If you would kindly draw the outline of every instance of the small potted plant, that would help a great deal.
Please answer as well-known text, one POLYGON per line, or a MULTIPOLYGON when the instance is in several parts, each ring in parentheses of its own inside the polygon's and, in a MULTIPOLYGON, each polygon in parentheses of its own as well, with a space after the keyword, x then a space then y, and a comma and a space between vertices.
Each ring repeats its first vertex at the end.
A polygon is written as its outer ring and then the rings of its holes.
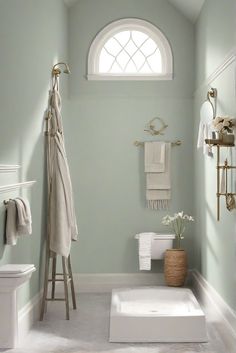
POLYGON ((187 275, 187 254, 185 250, 180 247, 182 238, 184 240, 184 234, 186 223, 194 221, 193 217, 186 214, 182 211, 183 212, 176 213, 172 216, 166 215, 162 220, 162 224, 170 227, 174 232, 176 237, 176 241, 177 247, 173 249, 166 250, 164 260, 164 272, 166 284, 169 286, 183 286, 187 275))
POLYGON ((214 130, 218 135, 218 139, 222 141, 222 143, 229 144, 234 144, 234 136, 233 131, 234 123, 234 119, 230 117, 215 117, 217 118, 213 119, 212 124, 214 130))

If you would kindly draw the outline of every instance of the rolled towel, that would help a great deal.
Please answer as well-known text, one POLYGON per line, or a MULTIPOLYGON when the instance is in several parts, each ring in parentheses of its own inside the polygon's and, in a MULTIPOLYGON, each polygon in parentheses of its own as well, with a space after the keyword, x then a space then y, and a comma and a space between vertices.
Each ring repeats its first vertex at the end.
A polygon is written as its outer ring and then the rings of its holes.
POLYGON ((139 236, 139 269, 142 270, 151 270, 151 246, 153 237, 152 233, 140 233, 139 236))

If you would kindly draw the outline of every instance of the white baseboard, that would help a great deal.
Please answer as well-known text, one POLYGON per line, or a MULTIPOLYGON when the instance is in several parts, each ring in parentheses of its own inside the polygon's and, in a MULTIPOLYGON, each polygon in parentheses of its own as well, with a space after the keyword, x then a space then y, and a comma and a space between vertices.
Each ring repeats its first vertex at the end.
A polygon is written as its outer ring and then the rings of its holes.
MULTIPOLYGON (((84 293, 88 292, 95 293, 102 293, 111 292, 113 288, 129 287, 142 286, 149 286, 164 285, 164 273, 102 273, 104 274, 99 273, 95 274, 73 274, 75 289, 76 293, 84 293)), ((57 292, 63 292, 63 282, 57 284, 57 292)))
POLYGON ((192 273, 192 285, 195 292, 199 300, 203 305, 207 312, 208 319, 216 324, 219 323, 224 324, 220 326, 225 327, 225 331, 229 331, 236 340, 236 314, 223 299, 219 294, 208 282, 198 271, 194 270, 192 273))
POLYGON ((42 295, 42 291, 41 291, 30 300, 23 308, 19 310, 18 315, 18 331, 19 343, 21 343, 30 330, 34 323, 39 320, 40 308, 41 301, 42 295))

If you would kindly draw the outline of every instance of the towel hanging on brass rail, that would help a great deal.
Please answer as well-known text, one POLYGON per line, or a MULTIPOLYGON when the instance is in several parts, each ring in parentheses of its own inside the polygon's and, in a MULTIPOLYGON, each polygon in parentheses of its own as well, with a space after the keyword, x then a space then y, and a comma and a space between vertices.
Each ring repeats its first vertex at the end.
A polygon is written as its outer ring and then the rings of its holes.
MULTIPOLYGON (((179 146, 183 143, 179 140, 175 140, 177 141, 172 141, 171 144, 173 146, 179 146)), ((138 147, 139 146, 144 146, 144 144, 145 142, 138 141, 134 141, 134 145, 138 147)), ((148 142, 156 142, 154 141, 145 141, 148 142)), ((162 141, 165 142, 169 142, 167 141, 162 141)))

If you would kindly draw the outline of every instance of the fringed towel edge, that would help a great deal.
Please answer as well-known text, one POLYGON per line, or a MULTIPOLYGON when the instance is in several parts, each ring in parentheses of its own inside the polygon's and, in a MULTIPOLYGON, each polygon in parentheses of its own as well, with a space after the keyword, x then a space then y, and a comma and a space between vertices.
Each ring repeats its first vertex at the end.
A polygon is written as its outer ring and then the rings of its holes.
POLYGON ((168 210, 169 208, 169 200, 148 200, 147 203, 147 207, 154 210, 168 210))

